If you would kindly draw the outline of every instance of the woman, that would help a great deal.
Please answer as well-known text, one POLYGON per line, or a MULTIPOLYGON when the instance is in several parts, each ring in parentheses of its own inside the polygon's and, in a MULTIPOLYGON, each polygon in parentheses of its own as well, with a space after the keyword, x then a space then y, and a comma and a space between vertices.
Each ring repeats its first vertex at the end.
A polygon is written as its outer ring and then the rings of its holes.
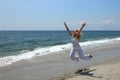
POLYGON ((87 23, 83 23, 81 28, 80 29, 76 29, 74 32, 70 32, 70 31, 66 23, 64 22, 65 27, 70 36, 71 36, 72 40, 73 47, 70 53, 70 55, 71 59, 78 62, 79 60, 79 58, 86 60, 90 60, 92 57, 92 55, 88 54, 84 54, 82 50, 80 45, 79 44, 79 40, 81 36, 81 32, 84 27, 86 24, 87 23), (75 54, 76 51, 78 54, 78 56, 76 55, 75 54))

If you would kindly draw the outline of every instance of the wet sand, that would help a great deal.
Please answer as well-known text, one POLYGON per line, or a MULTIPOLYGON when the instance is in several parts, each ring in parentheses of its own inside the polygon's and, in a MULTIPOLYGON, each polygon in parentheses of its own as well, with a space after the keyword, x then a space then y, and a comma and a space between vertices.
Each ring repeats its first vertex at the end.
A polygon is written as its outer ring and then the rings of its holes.
MULTIPOLYGON (((79 77, 83 76, 84 78, 84 75, 76 74, 74 74, 76 71, 82 68, 89 68, 91 70, 96 70, 92 72, 96 72, 93 76, 97 76, 98 73, 98 78, 99 77, 105 77, 101 74, 105 74, 104 75, 107 73, 99 73, 101 71, 105 68, 107 68, 112 64, 108 65, 104 64, 104 62, 109 61, 111 61, 116 57, 120 56, 120 48, 118 47, 119 48, 105 49, 104 49, 98 52, 99 51, 97 51, 91 54, 95 57, 90 61, 86 61, 80 60, 80 62, 76 62, 72 61, 69 57, 69 51, 58 52, 56 53, 50 54, 46 56, 42 56, 33 58, 28 60, 24 60, 20 61, 8 66, 2 67, 0 69, 0 80, 57 80, 62 79, 67 77, 68 80, 79 80, 79 77), (106 65, 106 67, 99 65, 99 63, 106 65), (90 67, 93 66, 96 65, 98 65, 94 67, 90 67), (72 78, 69 78, 70 77, 72 78)), ((88 76, 88 80, 90 78, 91 76, 88 76)), ((83 80, 87 80, 86 77, 85 79, 81 79, 83 80)), ((97 80, 96 77, 95 80, 97 80)), ((114 64, 114 61, 113 62, 114 64)), ((114 69, 113 70, 114 72, 114 69)), ((101 79, 103 78, 100 78, 101 79)))

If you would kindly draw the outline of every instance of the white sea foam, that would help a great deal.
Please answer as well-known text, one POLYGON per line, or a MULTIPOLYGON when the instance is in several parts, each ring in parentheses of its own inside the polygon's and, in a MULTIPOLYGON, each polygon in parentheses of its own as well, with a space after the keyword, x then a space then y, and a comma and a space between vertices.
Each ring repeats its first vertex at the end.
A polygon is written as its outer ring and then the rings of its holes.
MULTIPOLYGON (((66 50, 72 48, 72 44, 71 43, 67 43, 69 44, 59 45, 53 46, 41 48, 37 48, 31 51, 21 51, 21 54, 17 55, 14 55, 0 58, 0 67, 12 64, 12 63, 25 59, 31 59, 32 57, 45 55, 55 52, 66 50)), ((96 47, 104 45, 115 44, 119 45, 120 43, 120 38, 115 38, 111 39, 104 39, 92 41, 81 42, 80 45, 83 47, 91 46, 92 47, 96 47)))
POLYGON ((86 46, 90 45, 95 46, 99 44, 99 45, 103 45, 112 44, 120 43, 120 38, 114 38, 112 39, 104 39, 92 41, 88 41, 81 43, 82 46, 86 46))

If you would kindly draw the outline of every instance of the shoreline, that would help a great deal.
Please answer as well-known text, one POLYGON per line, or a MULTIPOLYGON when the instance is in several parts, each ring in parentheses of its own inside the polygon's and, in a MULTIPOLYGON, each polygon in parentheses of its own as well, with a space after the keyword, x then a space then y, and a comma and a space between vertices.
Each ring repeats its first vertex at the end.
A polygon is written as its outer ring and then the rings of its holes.
MULTIPOLYGON (((69 52, 72 46, 71 43, 66 43, 68 44, 57 45, 46 47, 40 48, 36 48, 30 51, 29 50, 27 51, 24 50, 19 52, 22 54, 11 55, 3 57, 0 57, 0 67, 4 66, 11 65, 16 62, 26 59, 26 60, 29 59, 34 58, 32 57, 42 56, 54 53, 58 53, 63 51, 63 53, 66 49, 68 51, 69 49, 69 52)), ((99 52, 100 50, 112 48, 112 49, 115 48, 120 47, 120 45, 118 45, 119 43, 120 38, 118 37, 119 38, 107 39, 103 39, 90 41, 80 42, 80 44, 82 48, 85 52, 86 53, 90 53, 90 54, 98 51, 99 52)))
POLYGON ((39 57, 35 57, 31 59, 27 60, 23 60, 15 63, 11 65, 3 67, 0 68, 0 79, 3 80, 60 80, 56 78, 61 77, 65 76, 63 75, 69 76, 69 73, 72 74, 76 71, 82 68, 90 67, 98 64, 101 63, 101 64, 106 61, 111 60, 114 58, 116 58, 119 54, 119 58, 120 56, 119 51, 120 53, 120 47, 116 47, 118 48, 106 49, 104 49, 100 51, 92 53, 94 57, 93 58, 92 60, 88 62, 86 61, 80 60, 80 62, 76 62, 72 61, 69 57, 69 51, 60 52, 60 51, 56 53, 50 54, 46 56, 39 57), (109 53, 109 57, 108 55, 109 53))

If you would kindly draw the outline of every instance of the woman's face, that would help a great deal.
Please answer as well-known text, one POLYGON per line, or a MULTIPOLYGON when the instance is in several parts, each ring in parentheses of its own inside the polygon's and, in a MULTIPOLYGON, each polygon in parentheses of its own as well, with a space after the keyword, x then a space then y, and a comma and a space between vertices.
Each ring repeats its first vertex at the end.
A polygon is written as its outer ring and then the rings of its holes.
POLYGON ((78 39, 80 38, 80 34, 78 29, 76 29, 72 34, 72 36, 78 39))

